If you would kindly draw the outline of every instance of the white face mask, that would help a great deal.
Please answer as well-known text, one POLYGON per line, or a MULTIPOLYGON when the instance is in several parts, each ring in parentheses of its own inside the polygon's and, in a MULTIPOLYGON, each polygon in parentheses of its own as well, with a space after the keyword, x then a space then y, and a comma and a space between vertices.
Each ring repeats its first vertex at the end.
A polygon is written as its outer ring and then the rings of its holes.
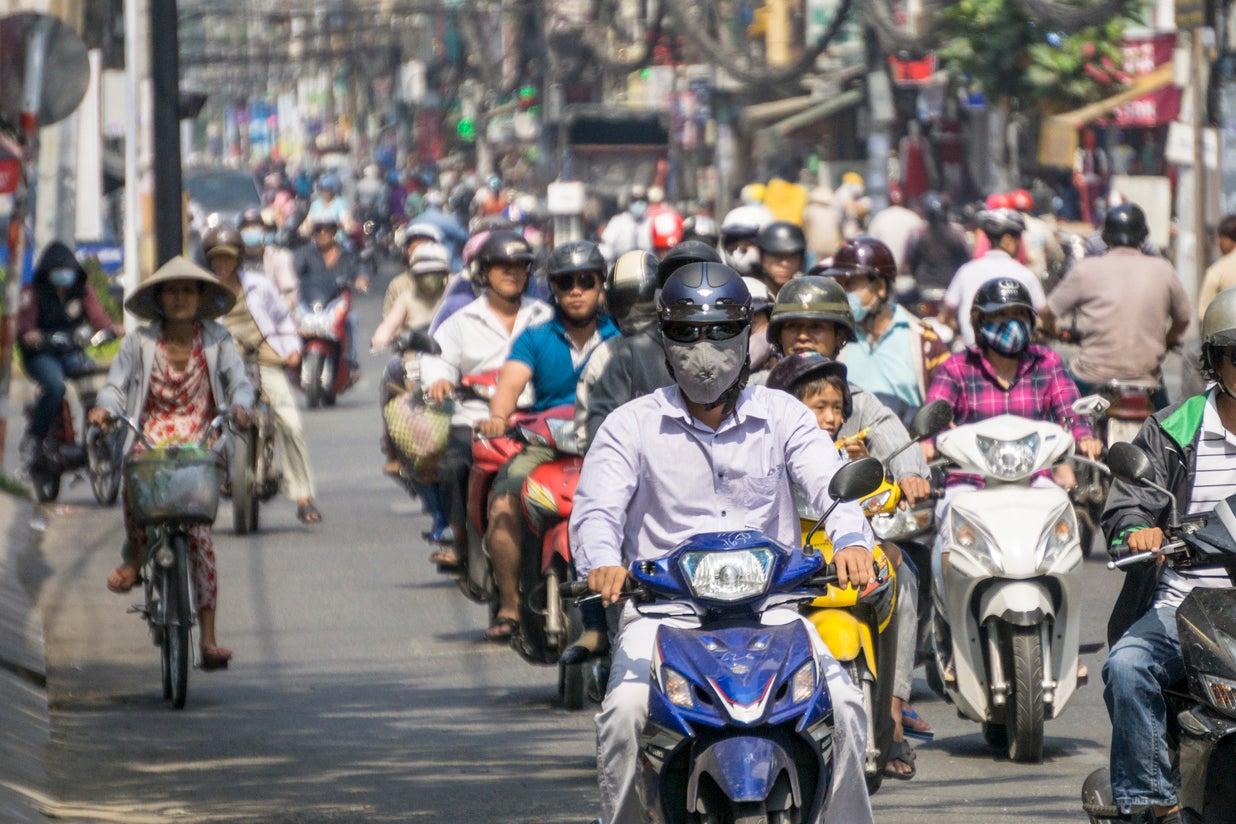
POLYGON ((77 270, 70 268, 56 268, 49 271, 48 280, 51 285, 56 288, 66 289, 72 286, 77 278, 77 270))
POLYGON ((751 274, 759 263, 760 251, 757 246, 749 246, 743 249, 725 253, 725 257, 728 264, 741 275, 745 276, 751 274))
POLYGON ((665 340, 665 348, 671 371, 679 387, 688 400, 703 405, 713 404, 737 381, 747 360, 749 329, 733 338, 721 341, 701 340, 695 343, 686 344, 665 340))

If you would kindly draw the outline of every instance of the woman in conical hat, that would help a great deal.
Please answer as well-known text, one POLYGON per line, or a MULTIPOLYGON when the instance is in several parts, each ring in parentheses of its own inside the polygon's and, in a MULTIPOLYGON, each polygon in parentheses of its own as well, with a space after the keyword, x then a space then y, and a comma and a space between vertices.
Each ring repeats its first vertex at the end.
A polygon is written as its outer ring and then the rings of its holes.
MULTIPOLYGON (((128 311, 149 322, 123 340, 89 419, 100 426, 119 413, 136 420, 148 440, 157 445, 198 442, 219 406, 229 407, 241 428, 248 426, 249 411, 254 401, 254 390, 229 332, 215 320, 230 310, 237 297, 212 274, 185 258, 177 256, 162 266, 134 292, 125 304, 128 311)), ((232 652, 218 645, 215 633, 217 582, 211 525, 190 528, 190 560, 200 623, 201 659, 204 670, 225 668, 232 652)), ((126 501, 125 524, 128 537, 123 563, 108 576, 108 587, 116 592, 127 592, 134 586, 147 541, 146 529, 136 524, 126 501)), ((139 440, 133 447, 134 456, 146 450, 139 440)))

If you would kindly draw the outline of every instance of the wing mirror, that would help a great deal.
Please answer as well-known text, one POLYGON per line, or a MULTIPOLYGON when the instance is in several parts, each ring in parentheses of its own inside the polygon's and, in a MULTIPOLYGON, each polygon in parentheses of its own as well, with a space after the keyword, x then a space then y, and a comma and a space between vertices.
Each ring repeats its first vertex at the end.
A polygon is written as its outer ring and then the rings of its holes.
POLYGON ((811 552, 811 540, 831 513, 840 503, 858 500, 875 492, 885 482, 885 468, 878 459, 869 456, 856 461, 849 463, 838 469, 829 483, 828 492, 833 502, 814 524, 804 540, 804 553, 811 552))
POLYGON ((1178 528, 1180 524, 1176 497, 1167 489, 1154 482, 1154 472, 1148 456, 1138 447, 1131 443, 1117 442, 1108 448, 1107 465, 1114 477, 1128 484, 1154 489, 1166 495, 1170 499, 1169 527, 1178 528))
POLYGON ((909 435, 916 441, 935 436, 950 426, 953 421, 953 409, 947 401, 939 399, 923 405, 915 414, 909 426, 909 435))

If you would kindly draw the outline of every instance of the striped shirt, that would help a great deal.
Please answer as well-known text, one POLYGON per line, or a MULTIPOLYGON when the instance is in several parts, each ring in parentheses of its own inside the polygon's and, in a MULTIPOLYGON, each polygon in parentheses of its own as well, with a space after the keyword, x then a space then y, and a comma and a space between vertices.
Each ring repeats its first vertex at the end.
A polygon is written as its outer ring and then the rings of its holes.
MULTIPOLYGON (((1222 424, 1215 400, 1215 388, 1208 395, 1198 437, 1195 468, 1188 515, 1210 513, 1218 503, 1236 493, 1236 433, 1229 432, 1222 424)), ((1155 606, 1179 607, 1186 595, 1196 587, 1227 588, 1232 586, 1231 579, 1224 568, 1197 568, 1178 571, 1168 567, 1161 578, 1154 602, 1155 606)))

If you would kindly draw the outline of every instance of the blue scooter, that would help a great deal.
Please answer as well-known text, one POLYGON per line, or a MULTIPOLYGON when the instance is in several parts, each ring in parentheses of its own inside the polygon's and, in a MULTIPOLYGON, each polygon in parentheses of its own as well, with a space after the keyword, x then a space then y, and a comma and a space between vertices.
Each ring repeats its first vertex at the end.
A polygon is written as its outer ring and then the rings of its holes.
MULTIPOLYGON (((762 625, 760 615, 775 607, 792 607, 820 596, 826 584, 837 582, 835 572, 808 543, 801 549, 785 547, 756 531, 697 533, 660 559, 634 563, 626 595, 643 615, 699 619, 698 628, 659 627, 654 648, 647 724, 641 738, 642 797, 650 820, 662 824, 757 824, 813 821, 828 804, 833 768, 833 705, 807 625, 799 620, 782 625, 762 625)), ((866 458, 839 469, 829 486, 834 502, 855 500, 877 490, 885 474, 878 460, 866 458)), ((587 582, 572 582, 562 588, 565 596, 584 595, 587 582)), ((831 506, 808 535, 813 535, 832 511, 831 506)))

